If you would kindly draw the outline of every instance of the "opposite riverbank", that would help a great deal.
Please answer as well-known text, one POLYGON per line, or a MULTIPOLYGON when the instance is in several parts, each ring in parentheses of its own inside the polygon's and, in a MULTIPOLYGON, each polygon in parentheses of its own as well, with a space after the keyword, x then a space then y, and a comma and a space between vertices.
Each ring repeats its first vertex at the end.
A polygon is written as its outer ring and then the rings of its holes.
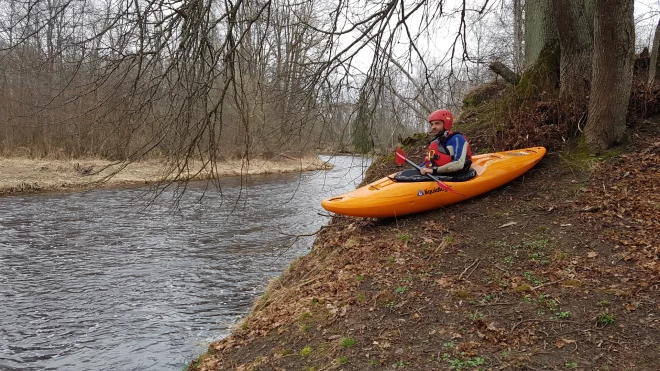
MULTIPOLYGON (((33 193, 51 192, 88 189, 98 187, 118 187, 149 184, 172 180, 174 175, 167 171, 169 165, 164 160, 151 160, 128 163, 120 163, 98 159, 74 159, 70 160, 13 158, 0 158, 0 196, 33 193)), ((273 159, 252 159, 249 163, 239 160, 231 160, 218 163, 212 173, 209 166, 205 167, 199 162, 190 163, 187 171, 178 177, 182 180, 199 180, 208 179, 214 176, 234 176, 294 172, 327 169, 332 166, 315 156, 309 156, 298 158, 280 156, 273 159)))

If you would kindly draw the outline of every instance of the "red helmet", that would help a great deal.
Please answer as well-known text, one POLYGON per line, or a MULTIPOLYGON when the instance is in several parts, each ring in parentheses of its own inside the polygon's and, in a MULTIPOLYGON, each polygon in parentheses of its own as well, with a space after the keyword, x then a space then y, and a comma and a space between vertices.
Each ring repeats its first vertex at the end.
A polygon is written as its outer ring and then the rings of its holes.
POLYGON ((437 110, 432 113, 429 117, 428 122, 440 120, 438 121, 443 121, 445 130, 450 130, 451 127, 453 123, 453 117, 452 113, 448 110, 444 109, 440 110, 437 110))

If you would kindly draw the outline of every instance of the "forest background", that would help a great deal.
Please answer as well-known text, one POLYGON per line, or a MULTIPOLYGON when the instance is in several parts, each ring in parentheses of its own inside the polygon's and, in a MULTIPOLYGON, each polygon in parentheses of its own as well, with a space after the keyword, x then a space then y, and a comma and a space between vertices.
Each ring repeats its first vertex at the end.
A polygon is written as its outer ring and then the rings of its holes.
POLYGON ((409 134, 425 130, 428 112, 443 106, 458 112, 467 105, 465 94, 495 78, 514 87, 514 102, 481 118, 489 122, 489 138, 506 137, 507 130, 514 130, 519 140, 504 142, 486 141, 480 150, 497 150, 507 146, 548 145, 585 134, 587 146, 596 153, 622 141, 632 82, 633 55, 647 48, 654 80, 657 49, 653 44, 660 3, 639 1, 487 0, 457 2, 416 0, 411 2, 356 0, 334 3, 309 0, 294 2, 288 0, 226 1, 0 0, 0 156, 39 158, 103 158, 121 163, 156 157, 173 161, 169 171, 177 177, 192 159, 208 165, 231 159, 268 158, 334 151, 369 152, 376 148, 390 147, 409 134), (531 127, 525 108, 544 116, 531 127))

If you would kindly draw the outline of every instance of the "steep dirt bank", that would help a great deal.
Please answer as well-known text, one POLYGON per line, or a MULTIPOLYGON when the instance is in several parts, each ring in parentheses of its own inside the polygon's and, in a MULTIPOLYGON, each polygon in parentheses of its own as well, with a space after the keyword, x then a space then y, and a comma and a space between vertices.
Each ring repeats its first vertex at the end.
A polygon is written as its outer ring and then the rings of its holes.
MULTIPOLYGON (((229 337, 210 345, 208 353, 190 365, 193 370, 381 370, 385 369, 438 370, 657 370, 660 351, 660 249, 658 231, 660 140, 657 124, 648 124, 645 131, 632 131, 632 143, 621 153, 606 161, 578 161, 563 152, 551 152, 528 174, 486 195, 444 209, 397 219, 335 218, 320 234, 311 253, 297 260, 281 278, 274 280, 243 323, 229 337)), ((381 170, 385 175, 390 169, 383 165, 381 170)))
MULTIPOLYGON (((0 158, 0 196, 22 193, 30 193, 60 191, 75 189, 86 189, 94 187, 114 187, 156 183, 171 178, 164 175, 166 162, 156 160, 135 162, 127 165, 113 163, 109 161, 94 159, 70 160, 58 160, 15 158, 0 158)), ((249 164, 240 160, 218 163, 214 171, 218 176, 235 176, 245 174, 255 174, 278 173, 326 169, 331 165, 311 156, 298 159, 286 157, 281 157, 269 160, 253 159, 249 164)), ((211 177, 211 173, 199 163, 191 163, 189 170, 182 174, 182 178, 205 179, 211 177)))

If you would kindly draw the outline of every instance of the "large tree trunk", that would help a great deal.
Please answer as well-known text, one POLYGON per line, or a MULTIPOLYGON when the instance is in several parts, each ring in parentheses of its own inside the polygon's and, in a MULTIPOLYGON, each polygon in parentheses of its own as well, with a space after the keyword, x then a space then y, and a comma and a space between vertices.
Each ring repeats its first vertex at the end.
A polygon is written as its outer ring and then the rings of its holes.
POLYGON ((648 84, 649 86, 653 84, 656 78, 657 65, 658 61, 658 49, 660 46, 660 20, 657 25, 655 30, 652 48, 650 60, 650 64, 648 78, 648 84))
POLYGON ((633 0, 598 0, 595 6, 594 31, 594 51, 591 95, 589 105, 589 115, 585 129, 585 136, 586 144, 592 152, 598 153, 616 144, 622 139, 625 129, 627 109, 631 91, 633 71, 634 41, 633 0))
POLYGON ((523 0, 514 0, 514 55, 514 72, 519 73, 522 71, 522 66, 524 65, 523 44, 523 33, 524 29, 523 24, 523 8, 521 2, 523 0))
POLYGON ((552 12, 557 24, 561 54, 560 63, 560 97, 561 101, 560 114, 560 120, 568 125, 569 135, 577 135, 581 119, 586 116, 592 66, 593 49, 592 45, 593 33, 593 7, 584 4, 593 0, 552 0, 552 12))
POLYGON ((534 64, 546 46, 553 43, 557 40, 557 31, 555 23, 552 16, 550 0, 526 0, 525 5, 525 68, 534 64))

